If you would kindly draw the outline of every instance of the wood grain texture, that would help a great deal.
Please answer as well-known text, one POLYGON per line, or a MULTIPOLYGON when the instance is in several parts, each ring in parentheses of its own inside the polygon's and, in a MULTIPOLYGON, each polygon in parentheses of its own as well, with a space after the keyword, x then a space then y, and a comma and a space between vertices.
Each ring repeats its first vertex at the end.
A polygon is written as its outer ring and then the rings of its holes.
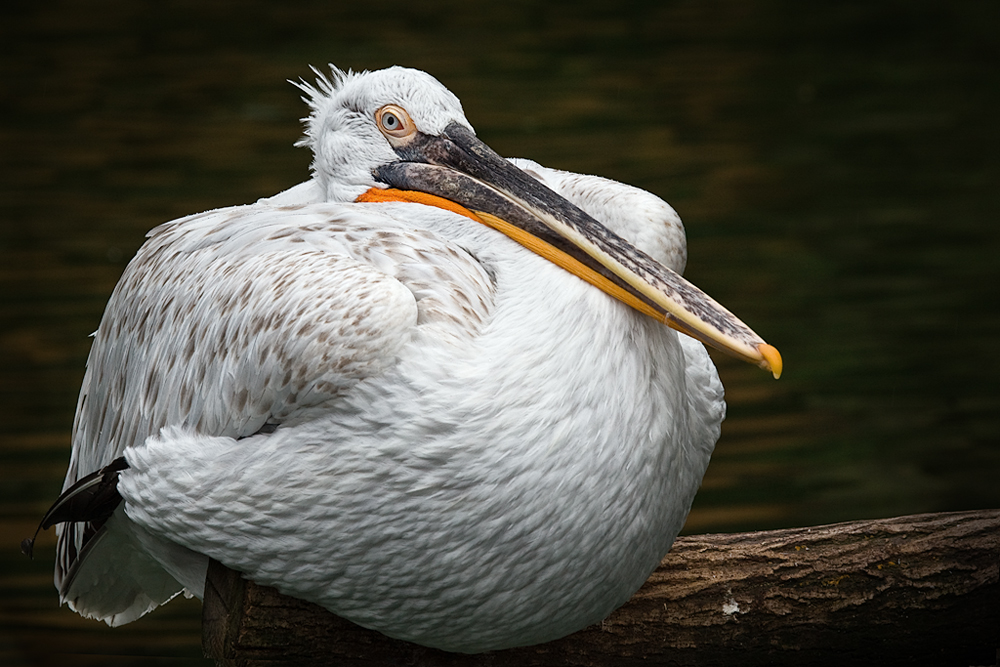
POLYGON ((442 652, 392 639, 355 625, 309 603, 283 596, 273 589, 258 586, 214 561, 209 570, 204 609, 204 642, 206 653, 221 665, 251 667, 287 662, 299 665, 425 665, 446 667, 528 665, 598 666, 603 665, 876 665, 995 665, 1000 638, 1000 509, 970 512, 929 514, 774 531, 680 537, 654 574, 632 599, 600 624, 548 644, 470 656, 442 652))

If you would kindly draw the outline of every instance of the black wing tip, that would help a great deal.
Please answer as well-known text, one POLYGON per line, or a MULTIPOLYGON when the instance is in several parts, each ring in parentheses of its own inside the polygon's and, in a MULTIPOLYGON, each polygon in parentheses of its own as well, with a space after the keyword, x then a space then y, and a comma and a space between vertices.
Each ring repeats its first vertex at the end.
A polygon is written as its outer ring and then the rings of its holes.
MULTIPOLYGON (((36 538, 35 537, 31 538, 26 538, 22 540, 20 544, 21 552, 30 559, 33 560, 33 553, 34 543, 36 538)), ((36 534, 37 537, 37 531, 36 534)))
POLYGON ((33 548, 39 532, 59 523, 72 522, 86 522, 94 524, 97 529, 109 518, 121 501, 121 497, 117 492, 117 480, 119 472, 129 467, 123 455, 99 470, 83 477, 59 496, 43 517, 33 537, 21 541, 21 552, 33 559, 33 548))
POLYGON ((119 472, 129 467, 123 455, 99 470, 83 477, 60 495, 42 519, 41 528, 45 530, 58 523, 87 521, 103 523, 110 515, 121 500, 121 496, 117 492, 117 481, 119 472))

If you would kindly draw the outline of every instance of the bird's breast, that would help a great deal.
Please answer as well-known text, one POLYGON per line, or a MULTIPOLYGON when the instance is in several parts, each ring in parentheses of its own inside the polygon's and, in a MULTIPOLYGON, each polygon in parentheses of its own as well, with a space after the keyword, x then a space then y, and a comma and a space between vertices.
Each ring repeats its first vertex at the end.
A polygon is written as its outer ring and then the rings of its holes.
MULTIPOLYGON (((693 491, 678 481, 677 465, 688 465, 683 359, 674 333, 632 312, 566 273, 532 257, 513 258, 493 267, 497 290, 487 319, 473 336, 434 337, 434 325, 414 336, 390 373, 361 382, 327 418, 303 427, 326 452, 327 470, 302 472, 314 479, 334 479, 321 507, 313 507, 315 530, 326 535, 315 548, 326 568, 351 563, 337 579, 376 582, 355 599, 338 589, 320 601, 359 623, 384 625, 386 609, 372 600, 391 600, 399 608, 448 608, 448 619, 466 618, 477 626, 471 637, 498 623, 525 643, 533 637, 558 636, 562 624, 579 626, 581 609, 592 623, 626 600, 664 555, 687 511, 693 491)), ((400 622, 401 636, 443 646, 460 634, 431 613, 424 628, 414 628, 412 618, 400 622)))

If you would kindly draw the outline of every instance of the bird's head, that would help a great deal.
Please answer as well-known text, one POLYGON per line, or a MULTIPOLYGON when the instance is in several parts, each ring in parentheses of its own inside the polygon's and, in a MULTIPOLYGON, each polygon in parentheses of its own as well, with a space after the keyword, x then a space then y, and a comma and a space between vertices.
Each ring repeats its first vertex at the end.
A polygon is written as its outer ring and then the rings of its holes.
POLYGON ((296 85, 305 92, 312 112, 305 120, 307 134, 297 145, 308 147, 313 151, 313 172, 328 201, 353 201, 370 187, 387 186, 373 177, 376 168, 403 160, 396 152, 395 137, 411 129, 427 136, 440 136, 452 122, 472 132, 471 126, 465 117, 459 99, 432 76, 422 71, 398 66, 376 71, 356 73, 332 68, 332 76, 326 77, 316 71, 318 78, 315 86, 301 81, 296 85))
POLYGON ((492 227, 641 312, 718 349, 780 375, 782 366, 780 355, 736 317, 673 270, 663 266, 561 196, 503 158, 476 138, 457 97, 431 76, 418 70, 396 67, 373 72, 351 73, 334 68, 332 78, 320 76, 316 86, 299 83, 312 109, 305 138, 298 144, 312 148, 314 177, 329 201, 410 201, 443 207, 492 227))

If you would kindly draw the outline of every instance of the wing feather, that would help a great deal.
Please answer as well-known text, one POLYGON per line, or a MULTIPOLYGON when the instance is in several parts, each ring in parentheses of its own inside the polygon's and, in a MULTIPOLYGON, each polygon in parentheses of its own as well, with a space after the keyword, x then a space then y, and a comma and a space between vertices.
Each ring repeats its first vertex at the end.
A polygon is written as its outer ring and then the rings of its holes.
MULTIPOLYGON (((257 432, 266 426, 302 419, 356 383, 389 367, 418 319, 415 295, 398 279, 364 258, 391 221, 350 206, 325 205, 282 207, 259 204, 196 215, 157 227, 128 267, 109 301, 92 347, 78 405, 71 461, 64 488, 121 455, 126 447, 143 441, 167 425, 188 427, 200 433, 240 438, 257 432)), ((84 548, 85 524, 67 524, 60 529, 56 580, 58 586, 84 548)))

